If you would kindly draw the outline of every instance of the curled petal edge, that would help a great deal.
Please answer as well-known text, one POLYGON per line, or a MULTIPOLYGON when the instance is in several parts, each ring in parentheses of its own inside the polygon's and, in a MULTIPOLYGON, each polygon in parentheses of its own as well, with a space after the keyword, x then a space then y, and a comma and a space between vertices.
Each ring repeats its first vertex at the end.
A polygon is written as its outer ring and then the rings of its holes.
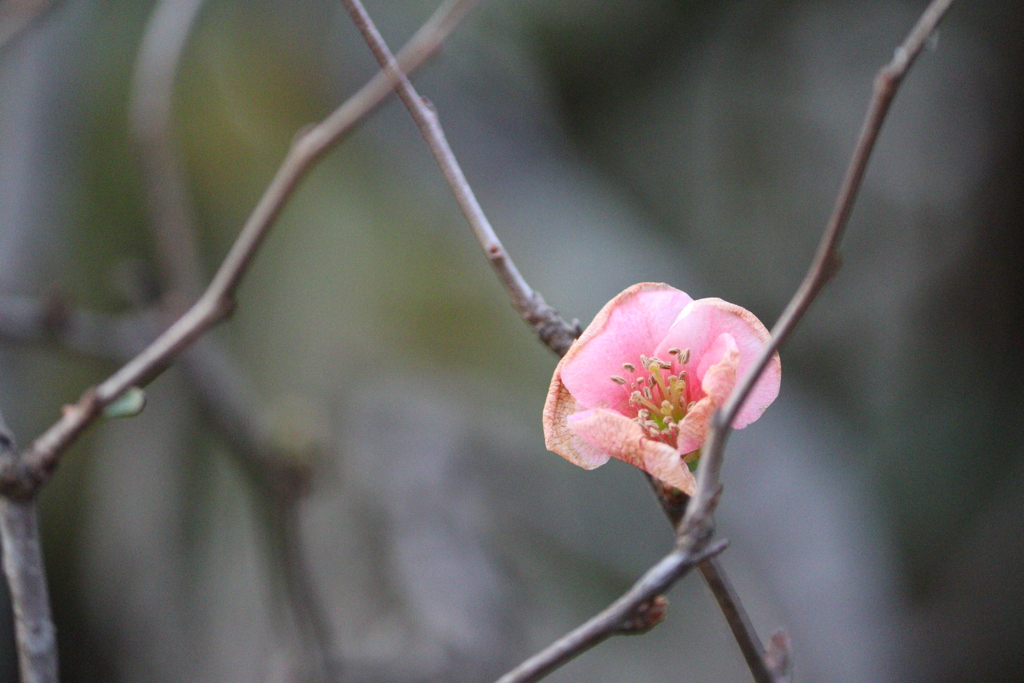
MULTIPOLYGON (((741 369, 737 371, 737 377, 741 374, 757 355, 761 346, 770 340, 771 334, 761 321, 750 311, 736 304, 717 298, 696 299, 680 313, 678 320, 683 320, 687 316, 702 308, 713 308, 723 314, 734 317, 746 326, 745 343, 736 338, 738 347, 743 347, 741 351, 741 369)), ((780 392, 781 380, 781 359, 777 350, 772 356, 750 394, 731 425, 735 429, 741 429, 756 421, 774 401, 780 392)), ((739 335, 742 329, 734 331, 739 335)))
POLYGON ((606 463, 611 458, 608 454, 593 447, 585 441, 568 426, 568 416, 583 410, 561 381, 559 366, 554 373, 542 416, 546 448, 573 463, 585 469, 593 469, 606 463))
POLYGON ((715 341, 714 346, 723 348, 721 359, 707 370, 702 381, 702 388, 706 395, 702 398, 689 410, 679 425, 678 448, 681 453, 687 453, 701 447, 705 442, 710 425, 711 417, 725 401, 735 387, 740 358, 738 347, 731 335, 723 334, 715 341))
POLYGON ((692 495, 696 485, 695 478, 676 449, 664 443, 648 438, 637 422, 611 410, 599 408, 576 413, 568 417, 568 425, 582 440, 595 449, 639 468, 664 482, 681 490, 688 495, 692 495))

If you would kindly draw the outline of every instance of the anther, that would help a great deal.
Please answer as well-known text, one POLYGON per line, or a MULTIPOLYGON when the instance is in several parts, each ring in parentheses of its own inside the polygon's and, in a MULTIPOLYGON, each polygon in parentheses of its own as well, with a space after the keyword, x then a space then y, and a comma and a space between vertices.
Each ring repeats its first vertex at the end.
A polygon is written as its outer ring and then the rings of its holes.
POLYGON ((625 379, 619 376, 611 376, 610 379, 615 383, 620 385, 624 385, 628 382, 625 379))
POLYGON ((684 365, 688 363, 690 358, 690 350, 691 349, 687 348, 680 354, 679 358, 679 362, 684 365))
POLYGON ((634 365, 630 363, 624 363, 622 367, 626 370, 631 373, 634 373, 636 369, 635 365, 634 365))

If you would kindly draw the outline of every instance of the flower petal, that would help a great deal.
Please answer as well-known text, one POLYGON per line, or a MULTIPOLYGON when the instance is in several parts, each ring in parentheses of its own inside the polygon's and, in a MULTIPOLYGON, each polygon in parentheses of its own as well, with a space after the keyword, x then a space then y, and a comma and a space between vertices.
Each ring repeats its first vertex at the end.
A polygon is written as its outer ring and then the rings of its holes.
POLYGON ((705 353, 705 357, 718 360, 704 374, 701 385, 704 395, 687 413, 680 424, 677 445, 680 454, 686 454, 701 447, 706 440, 711 418, 716 410, 724 403, 735 386, 740 358, 738 347, 733 337, 727 333, 722 333, 705 353))
POLYGON ((591 446, 600 451, 642 469, 662 481, 681 490, 689 495, 695 491, 695 478, 676 449, 664 443, 647 438, 637 422, 611 410, 599 408, 581 412, 568 417, 568 427, 591 446))
MULTIPOLYGON (((706 394, 703 388, 703 378, 711 366, 719 362, 720 357, 710 349, 724 332, 731 335, 739 351, 737 378, 742 377, 770 337, 768 330, 752 313, 741 307, 716 298, 707 298, 694 301, 681 312, 664 339, 655 350, 656 357, 667 358, 668 348, 690 349, 691 353, 687 371, 689 377, 702 379, 701 389, 694 395, 695 386, 691 386, 691 400, 700 400, 706 394)), ((733 428, 743 428, 757 419, 778 395, 781 381, 781 365, 778 354, 775 353, 744 405, 733 422, 733 428)))
POLYGON ((571 462, 585 469, 592 469, 604 464, 609 460, 610 455, 595 448, 581 438, 568 426, 567 417, 582 410, 561 381, 559 365, 553 376, 542 418, 546 447, 571 462))
POLYGON ((611 380, 612 375, 626 376, 623 364, 627 362, 639 365, 640 354, 649 355, 668 332, 680 314, 692 301, 688 295, 663 283, 640 283, 625 290, 604 306, 559 364, 563 384, 582 407, 589 408, 605 407, 622 412, 628 411, 629 390, 611 380))

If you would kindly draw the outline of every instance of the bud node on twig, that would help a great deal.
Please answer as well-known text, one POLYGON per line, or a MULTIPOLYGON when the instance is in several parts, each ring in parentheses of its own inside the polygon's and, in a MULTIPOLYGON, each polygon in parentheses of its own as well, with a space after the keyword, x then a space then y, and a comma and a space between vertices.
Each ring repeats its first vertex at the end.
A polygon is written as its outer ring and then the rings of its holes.
POLYGON ((639 604, 631 614, 623 618, 616 632, 622 635, 641 635, 646 633, 666 619, 668 602, 667 598, 661 594, 639 604))

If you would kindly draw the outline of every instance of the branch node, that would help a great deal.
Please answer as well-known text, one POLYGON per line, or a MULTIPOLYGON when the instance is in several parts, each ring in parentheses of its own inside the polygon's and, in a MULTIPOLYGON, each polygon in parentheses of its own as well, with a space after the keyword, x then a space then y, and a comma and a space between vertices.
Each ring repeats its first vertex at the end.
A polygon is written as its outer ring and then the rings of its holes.
POLYGON ((615 633, 621 635, 641 635, 646 633, 666 619, 668 602, 667 598, 661 594, 639 604, 632 613, 624 617, 615 633))
POLYGON ((764 658, 766 667, 776 681, 782 682, 790 680, 792 670, 791 651, 791 644, 788 634, 782 630, 778 630, 771 636, 770 643, 764 658))
POLYGON ((571 325, 565 322, 558 312, 545 301, 539 292, 533 291, 529 302, 522 312, 522 317, 536 333, 540 341, 560 356, 564 356, 572 344, 582 333, 582 329, 578 320, 574 319, 571 325))

